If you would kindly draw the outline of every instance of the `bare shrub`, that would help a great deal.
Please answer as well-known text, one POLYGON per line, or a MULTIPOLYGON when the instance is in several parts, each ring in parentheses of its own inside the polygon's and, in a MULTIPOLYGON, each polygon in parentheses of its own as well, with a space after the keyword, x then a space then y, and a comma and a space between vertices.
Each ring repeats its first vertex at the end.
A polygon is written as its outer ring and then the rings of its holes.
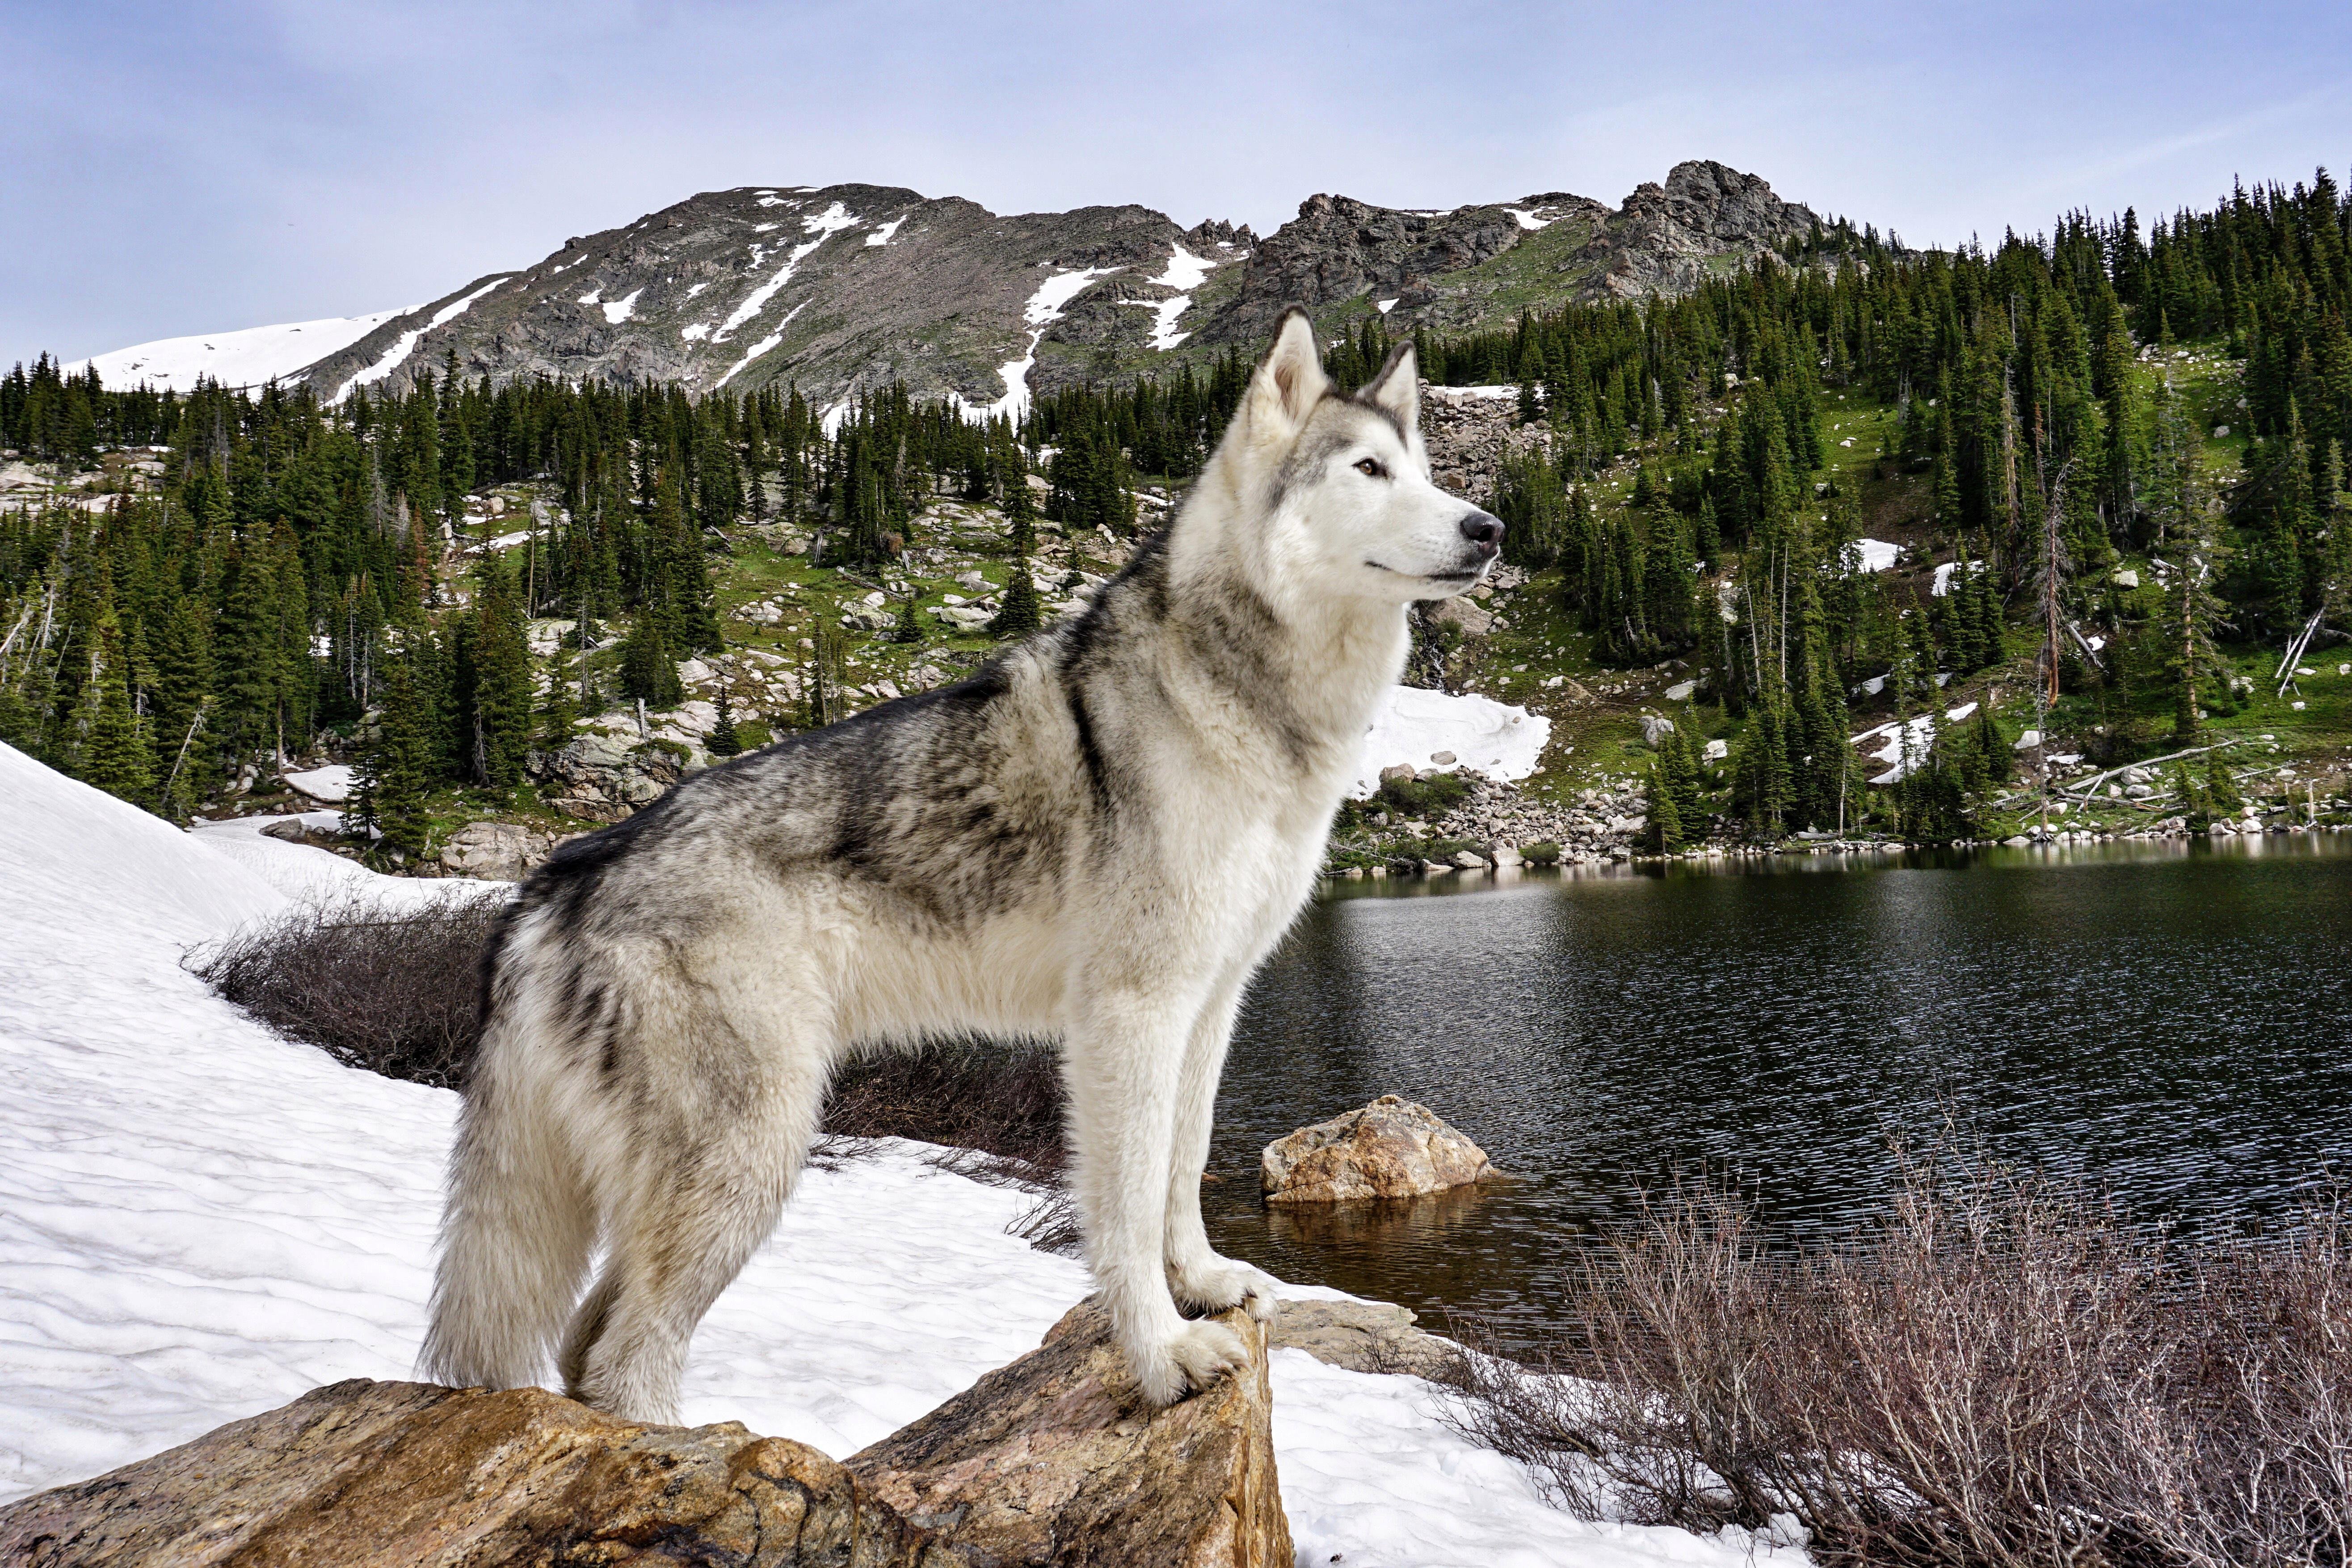
POLYGON ((317 1046, 344 1063, 395 1079, 452 1088, 461 1085, 478 1030, 476 979, 481 953, 500 904, 496 899, 457 899, 403 913, 362 902, 300 907, 275 923, 247 928, 189 955, 188 967, 215 991, 282 1035, 317 1046))
MULTIPOLYGON (((366 901, 298 909, 278 921, 249 928, 189 956, 189 967, 221 994, 281 1034, 319 1047, 345 1063, 394 1078, 451 1088, 461 1086, 479 1033, 477 974, 501 900, 474 898, 395 913, 366 901)), ((824 1125, 829 1140, 814 1156, 823 1164, 854 1156, 860 1141, 897 1135, 975 1152, 983 1159, 956 1167, 964 1173, 1045 1189, 1057 1184, 1065 1165, 1062 1087, 1053 1049, 1034 1042, 964 1042, 863 1055, 844 1063, 835 1073, 824 1125)))
POLYGON ((1821 1563, 1961 1567, 2345 1564, 2352 1521, 2352 1247, 2340 1204, 2310 1211, 2278 1238, 2176 1244, 2128 1225, 2103 1200, 1946 1149, 1905 1163, 1902 1192, 1889 1216, 1832 1245, 1801 1251, 1768 1249, 1738 1198, 1705 1183, 1678 1188, 1580 1272, 1570 1305, 1578 1333, 1531 1366, 1488 1355, 1475 1326, 1452 1369, 1463 1431, 1536 1467, 1557 1502, 1582 1515, 1714 1529, 1794 1514, 1821 1563))

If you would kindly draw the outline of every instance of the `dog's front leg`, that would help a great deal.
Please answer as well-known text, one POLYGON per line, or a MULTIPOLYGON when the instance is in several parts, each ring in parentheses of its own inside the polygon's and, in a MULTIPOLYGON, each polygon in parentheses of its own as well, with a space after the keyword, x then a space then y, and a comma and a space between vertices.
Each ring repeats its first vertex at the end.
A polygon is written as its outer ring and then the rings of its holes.
POLYGON ((1176 1099, 1165 1228, 1165 1268, 1175 1297, 1183 1305, 1215 1312, 1243 1304, 1262 1322, 1276 1315, 1277 1280, 1254 1266, 1222 1257, 1209 1244, 1201 1211, 1201 1184, 1210 1147, 1217 1090, 1249 969, 1244 965, 1222 983, 1192 1027, 1176 1099))
POLYGON ((1066 1045, 1079 1192, 1093 1271, 1109 1307, 1123 1351, 1142 1392, 1157 1405, 1171 1404, 1249 1360, 1246 1349, 1233 1331, 1213 1321, 1183 1320, 1171 1294, 1163 1261, 1176 1100, 1199 1003, 1195 997, 1099 990, 1084 999, 1066 1045))

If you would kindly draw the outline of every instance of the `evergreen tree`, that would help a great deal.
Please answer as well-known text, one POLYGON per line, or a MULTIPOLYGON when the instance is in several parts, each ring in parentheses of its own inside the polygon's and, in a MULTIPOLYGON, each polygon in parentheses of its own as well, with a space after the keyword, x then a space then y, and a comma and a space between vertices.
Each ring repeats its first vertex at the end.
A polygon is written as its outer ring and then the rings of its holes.
POLYGON ((84 782, 126 801, 144 805, 152 795, 153 775, 148 743, 133 710, 121 631, 110 615, 102 628, 100 651, 85 692, 86 725, 81 737, 79 775, 84 782))
POLYGON ((2221 752, 2217 751, 2208 753, 2204 795, 2210 809, 2216 816, 2234 817, 2242 813, 2246 802, 2239 791, 2221 752))
POLYGON ((716 721, 707 741, 705 748, 712 757, 724 758, 739 754, 742 749, 733 716, 730 693, 722 685, 716 699, 716 721))
POLYGON ((1654 758, 1647 784, 1645 805, 1647 840, 1653 852, 1667 856, 1678 853, 1685 847, 1685 829, 1676 791, 1665 776, 1661 759, 1654 758))
POLYGON ((386 675, 384 703, 377 725, 362 746, 354 773, 354 787, 343 818, 345 832, 374 836, 376 850, 404 862, 422 855, 429 837, 428 792, 436 770, 428 702, 409 657, 394 660, 386 675))
POLYGON ((470 774, 478 784, 505 789, 520 782, 530 742, 533 689, 527 630, 513 574, 497 556, 490 556, 481 565, 470 643, 471 660, 470 774))
POLYGON ((1025 553, 1014 557, 997 614, 986 626, 990 635, 1002 638, 1015 638, 1028 636, 1043 625, 1042 606, 1033 581, 1029 559, 1025 553))
POLYGON ((633 622, 624 644, 621 680, 624 696, 643 700, 648 708, 664 710, 675 707, 684 696, 675 662, 670 656, 658 616, 642 612, 633 622))
POLYGON ((923 631, 918 617, 916 594, 910 587, 901 599, 898 618, 893 629, 893 641, 904 645, 919 644, 923 639, 923 631))

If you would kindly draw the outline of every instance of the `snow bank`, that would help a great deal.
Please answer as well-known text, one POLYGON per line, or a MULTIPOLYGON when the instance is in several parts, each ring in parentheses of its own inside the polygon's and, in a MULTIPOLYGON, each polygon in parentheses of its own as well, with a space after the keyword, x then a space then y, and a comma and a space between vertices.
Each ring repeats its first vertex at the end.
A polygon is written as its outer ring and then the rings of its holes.
POLYGON ((726 342, 736 329, 755 317, 795 273, 800 263, 835 233, 854 226, 861 220, 847 212, 843 204, 835 200, 821 214, 801 219, 804 231, 814 237, 793 249, 783 267, 767 282, 759 286, 744 298, 713 335, 713 342, 726 342))
POLYGON ((1162 274, 1145 281, 1181 290, 1176 297, 1161 301, 1132 301, 1154 310, 1155 320, 1150 343, 1155 350, 1164 352, 1177 347, 1191 333, 1176 330, 1176 323, 1192 303, 1192 293, 1220 262, 1192 255, 1181 245, 1174 245, 1162 274))
POLYGON ((331 402, 341 403, 356 388, 385 379, 411 354, 422 336, 463 314, 474 303, 509 279, 513 274, 504 274, 436 311, 425 326, 404 331, 379 361, 354 375, 339 389, 331 402))
POLYGON ((1934 714, 1924 714, 1906 721, 1891 721, 1851 737, 1850 743, 1861 748, 1874 741, 1881 742, 1877 750, 1864 752, 1874 760, 1893 764, 1889 770, 1867 780, 1873 785, 1893 784, 1926 763, 1937 731, 1934 714))
POLYGON ((332 764, 307 771, 282 774, 284 781, 297 791, 312 799, 331 804, 339 804, 349 799, 352 784, 353 773, 350 765, 332 764))
POLYGON ((106 386, 122 388, 144 384, 158 389, 187 393, 202 376, 233 388, 260 385, 273 379, 288 379, 311 364, 359 341, 378 327, 422 307, 411 307, 346 318, 320 320, 156 341, 94 356, 83 367, 96 370, 106 386))
POLYGON ((865 245, 869 247, 880 247, 887 245, 909 215, 902 214, 878 226, 866 237, 865 245))
POLYGON ((636 302, 644 290, 641 287, 621 300, 604 303, 601 307, 608 324, 618 325, 631 319, 634 314, 636 302))
MULTIPOLYGON (((462 886, 382 879, 324 852, 261 837, 253 818, 184 833, 0 746, 0 853, 12 893, 0 915, 0 1501, 116 1467, 342 1377, 405 1378, 420 1338, 455 1094, 377 1078, 270 1035, 180 968, 182 950, 287 909, 289 895, 330 874, 404 897, 447 897, 462 886)), ((931 1167, 927 1146, 890 1141, 873 1157, 805 1173, 776 1234, 714 1308, 695 1339, 683 1413, 694 1424, 732 1419, 846 1457, 1029 1350, 1091 1283, 1085 1268, 1003 1234, 1029 1200, 931 1167)), ((1300 1561, 1517 1568, 1731 1568, 1772 1553, 1737 1531, 1712 1540, 1665 1530, 1582 1523, 1542 1505, 1528 1471, 1454 1435, 1438 1417, 1439 1391, 1415 1378, 1349 1373, 1284 1350, 1272 1356, 1276 1460, 1300 1561)))
POLYGON ((1462 770, 1512 783, 1533 774, 1549 734, 1550 720, 1476 694, 1458 696, 1415 687, 1391 687, 1369 731, 1350 794, 1360 799, 1377 792, 1381 769, 1408 763, 1420 772, 1462 770), (1434 759, 1449 752, 1454 760, 1441 763, 1434 759))
POLYGON ((989 405, 972 405, 951 392, 950 396, 964 418, 981 423, 991 417, 1003 417, 1017 422, 1025 416, 1031 399, 1026 378, 1035 361, 1035 352, 1045 328, 1060 319, 1069 302, 1096 279, 1121 270, 1118 268, 1101 268, 1054 273, 1036 289, 1024 309, 1024 321, 1032 329, 1022 356, 1000 365, 1000 374, 1006 390, 1003 396, 989 405))
POLYGON ((1520 228, 1529 231, 1540 230, 1558 219, 1538 216, 1535 210, 1506 206, 1504 210, 1513 217, 1520 228))
POLYGON ((1847 554, 1850 562, 1860 570, 1872 573, 1889 571, 1894 568, 1901 548, 1898 544, 1864 538, 1847 546, 1847 554))

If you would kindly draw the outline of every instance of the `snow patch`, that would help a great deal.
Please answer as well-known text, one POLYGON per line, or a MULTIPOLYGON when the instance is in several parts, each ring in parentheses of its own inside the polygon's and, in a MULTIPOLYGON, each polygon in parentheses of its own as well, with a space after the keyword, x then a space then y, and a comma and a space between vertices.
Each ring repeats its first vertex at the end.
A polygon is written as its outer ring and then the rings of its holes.
POLYGON ((1851 743, 1860 748, 1875 740, 1884 743, 1875 751, 1865 750, 1865 754, 1877 761, 1894 764, 1887 772, 1868 779, 1871 785, 1893 784, 1926 763, 1936 735, 1936 720, 1934 714, 1924 714, 1906 721, 1890 721, 1851 738, 1851 743))
POLYGON ((835 201, 823 214, 802 218, 803 231, 814 237, 793 249, 785 264, 773 278, 750 293, 715 332, 712 342, 726 342, 736 329, 758 314, 794 274, 801 262, 832 235, 862 221, 847 213, 842 203, 835 201))
POLYGON ((1481 384, 1477 385, 1432 385, 1425 389, 1425 395, 1452 402, 1466 400, 1515 399, 1518 396, 1518 387, 1512 385, 1481 384))
POLYGON ((1557 218, 1538 216, 1535 210, 1506 206, 1504 210, 1511 216, 1522 230, 1538 231, 1555 222, 1557 218))
POLYGON ((354 343, 382 325, 423 307, 415 306, 347 318, 333 318, 155 341, 90 357, 81 368, 97 371, 103 385, 121 389, 144 384, 160 391, 189 392, 200 377, 231 388, 258 386, 275 379, 287 379, 311 364, 354 343))
POLYGON ((781 343, 783 332, 792 321, 809 301, 804 300, 793 307, 778 325, 776 331, 758 342, 719 378, 717 385, 723 386, 752 361, 772 350, 781 343))
POLYGON ((1381 769, 1407 763, 1421 771, 1463 771, 1509 783, 1524 779, 1535 773, 1550 731, 1550 720, 1474 693, 1461 696, 1402 685, 1390 688, 1369 728, 1350 794, 1360 799, 1377 792, 1381 769), (1441 764, 1433 759, 1449 752, 1456 761, 1441 764))
POLYGON ((1032 330, 1022 357, 1001 364, 999 372, 1007 391, 994 403, 983 405, 971 404, 953 393, 950 394, 962 417, 978 423, 991 417, 1004 417, 1017 423, 1027 413, 1030 398, 1026 377, 1035 363, 1035 350, 1046 328, 1060 319, 1068 304, 1096 279, 1119 271, 1119 268, 1099 268, 1054 273, 1034 291, 1024 310, 1024 321, 1032 330))
POLYGON ((314 800, 331 804, 341 804, 351 796, 354 771, 346 764, 332 764, 307 771, 282 774, 284 782, 298 792, 314 800))
POLYGON ((589 292, 576 299, 575 303, 584 307, 592 307, 599 305, 601 301, 601 284, 589 292))
POLYGON ((710 286, 708 281, 693 283, 687 289, 684 297, 688 300, 692 300, 710 286))
POLYGON ((1376 301, 1376 307, 1382 315, 1388 314, 1401 301, 1401 296, 1382 300, 1376 301))
POLYGON ((1853 569, 1873 573, 1888 571, 1894 567, 1902 548, 1897 544, 1864 538, 1855 542, 1846 547, 1847 560, 1853 569))
POLYGON ((886 247, 909 215, 903 214, 877 227, 866 237, 864 244, 869 247, 886 247))
POLYGON ((701 341, 709 335, 712 327, 708 323, 694 323, 680 329, 679 336, 683 339, 689 342, 701 341))
POLYGON ((1155 351, 1165 352, 1177 347, 1191 333, 1175 330, 1175 324, 1191 304, 1192 293, 1220 261, 1195 256, 1176 244, 1162 273, 1146 282, 1181 290, 1176 297, 1162 301, 1129 301, 1153 310, 1156 318, 1150 343, 1155 351))
POLYGON ((619 300, 604 303, 602 309, 608 324, 618 325, 629 320, 634 316, 635 304, 644 290, 640 288, 619 300))
POLYGON ((341 403, 358 387, 386 379, 410 354, 423 336, 463 314, 475 302, 514 275, 500 277, 436 311, 425 327, 404 331, 391 349, 374 364, 359 373, 343 384, 330 402, 341 403))

